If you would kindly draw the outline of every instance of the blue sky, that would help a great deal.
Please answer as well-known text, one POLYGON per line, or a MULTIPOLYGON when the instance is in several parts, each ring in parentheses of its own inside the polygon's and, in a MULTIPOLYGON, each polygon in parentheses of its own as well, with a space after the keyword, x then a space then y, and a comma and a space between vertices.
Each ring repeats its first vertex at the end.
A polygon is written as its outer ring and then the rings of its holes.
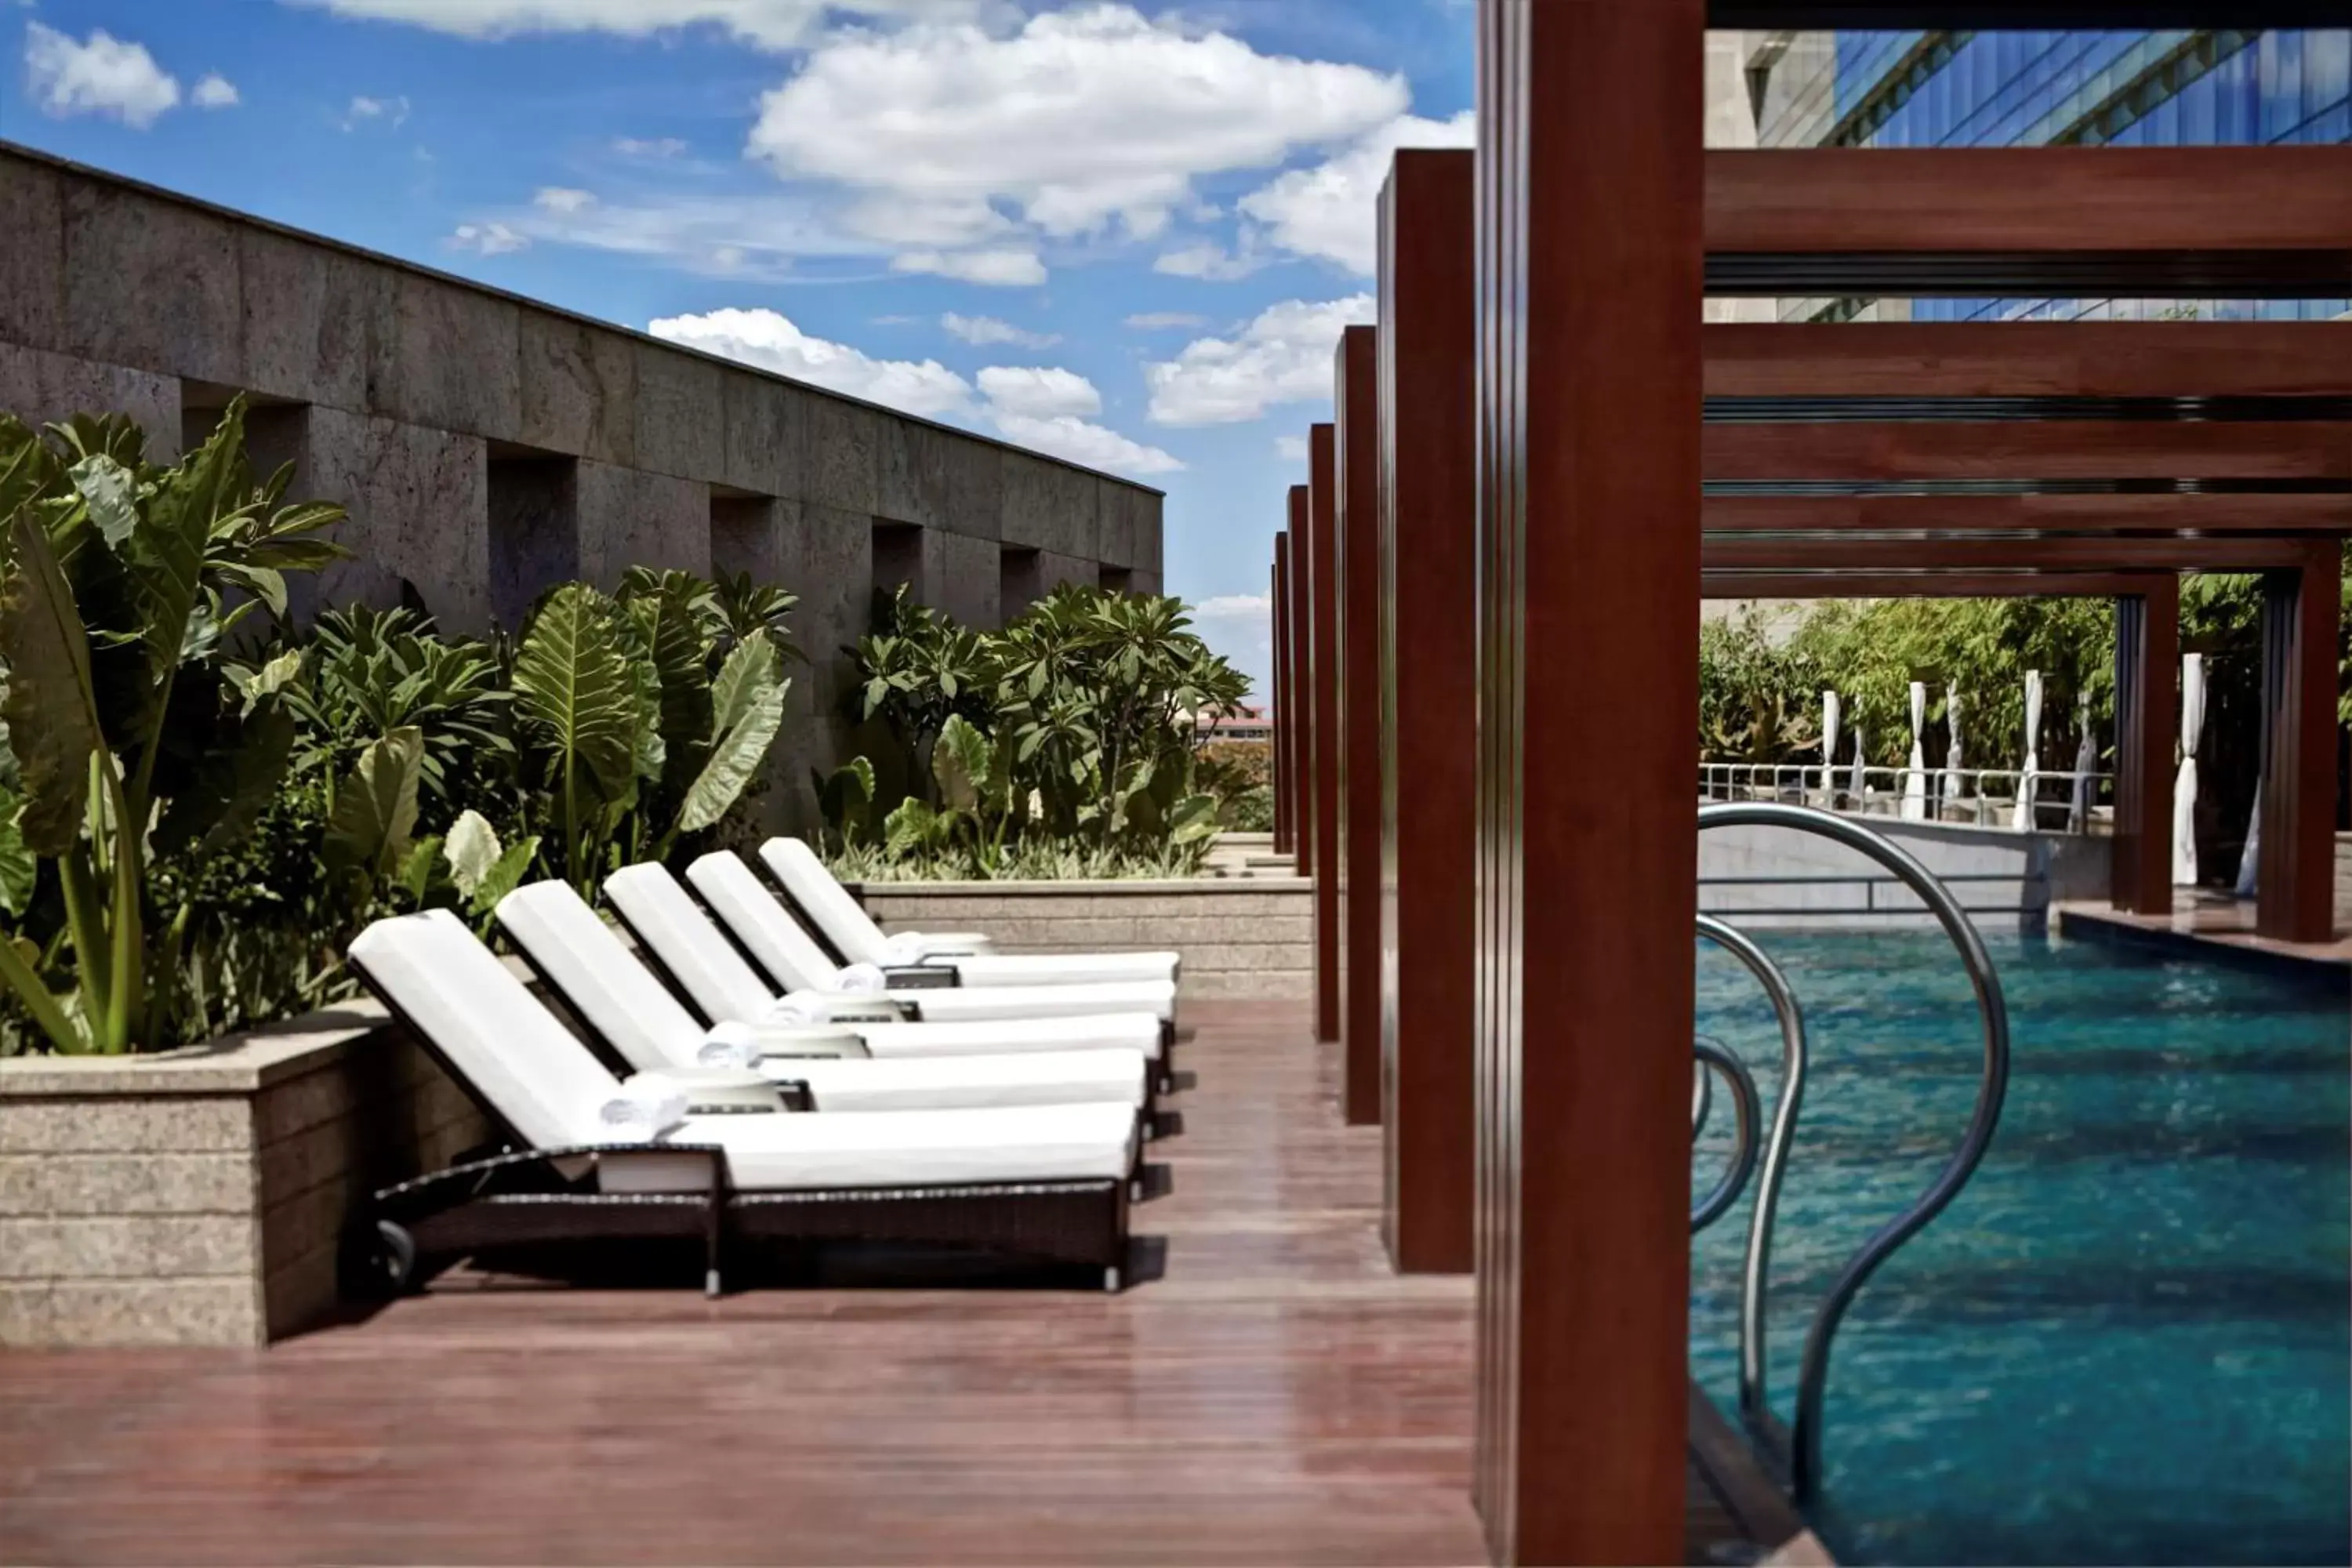
POLYGON ((1330 350, 1340 324, 1369 318, 1371 196, 1394 144, 1466 144, 1472 65, 1467 0, 1213 0, 1195 5, 1023 0, 21 0, 0 15, 16 57, 0 79, 0 136, 1143 479, 1166 489, 1168 588, 1204 606, 1203 631, 1262 679, 1265 574, 1285 488, 1304 477, 1296 438, 1328 411, 1330 350))

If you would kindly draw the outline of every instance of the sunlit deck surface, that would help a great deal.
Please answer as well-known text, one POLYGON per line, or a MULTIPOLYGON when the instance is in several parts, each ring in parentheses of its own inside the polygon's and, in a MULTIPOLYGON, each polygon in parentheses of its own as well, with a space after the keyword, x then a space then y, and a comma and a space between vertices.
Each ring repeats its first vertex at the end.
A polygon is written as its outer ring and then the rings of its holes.
MULTIPOLYGON (((1198 1079, 1181 1098, 1186 1131, 1153 1152, 1173 1168, 1174 1192, 1136 1210, 1136 1231, 1165 1241, 1165 1272, 1118 1297, 1056 1289, 746 1288, 711 1303, 688 1288, 594 1289, 461 1273, 373 1315, 257 1352, 75 1352, 0 1354, 0 1559, 7 1562, 989 1563, 1472 1563, 1486 1558, 1470 1503, 1471 1300, 1466 1279, 1394 1278, 1378 1239, 1379 1131, 1339 1125, 1335 1048, 1310 1044, 1302 1004, 1198 1003, 1179 1066, 1198 1079)), ((1691 1562, 1741 1560, 1719 1549, 1734 1529, 1707 1486, 1693 1485, 1691 1562)))
POLYGON ((2352 970, 2352 891, 2338 885, 2333 941, 2301 944, 2256 935, 2254 901, 2207 889, 2175 889, 2173 910, 2168 915, 2145 915, 2113 910, 2102 901, 2060 905, 2062 924, 2080 934, 2100 934, 2085 928, 2105 926, 2114 935, 2136 938, 2186 957, 2294 960, 2352 970))

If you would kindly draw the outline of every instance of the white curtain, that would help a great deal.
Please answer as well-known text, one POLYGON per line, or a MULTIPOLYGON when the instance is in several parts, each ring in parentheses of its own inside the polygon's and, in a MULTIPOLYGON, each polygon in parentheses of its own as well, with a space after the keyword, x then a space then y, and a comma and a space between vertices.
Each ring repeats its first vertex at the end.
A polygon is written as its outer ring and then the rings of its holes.
POLYGON ((1947 713, 1948 734, 1947 773, 1942 791, 1943 798, 1948 805, 1959 800, 1962 792, 1961 772, 1964 766, 1961 730, 1962 700, 1961 691, 1956 682, 1947 688, 1947 713))
POLYGON ((2254 898, 2258 890, 2258 869, 2262 813, 2262 796, 2265 780, 2258 774, 2255 795, 2234 889, 2235 896, 2242 899, 2254 898))
POLYGON ((1864 735, 1862 726, 1856 725, 1853 734, 1853 752, 1849 783, 1849 793, 1852 797, 1853 809, 1859 811, 1864 809, 1867 796, 1865 767, 1864 735))
POLYGON ((1907 769, 1905 776, 1901 816, 1906 819, 1924 820, 1927 816, 1927 780, 1924 748, 1924 727, 1926 720, 1927 687, 1923 681, 1912 681, 1909 686, 1909 712, 1912 739, 1907 769))
POLYGON ((1823 714, 1822 730, 1822 805, 1824 808, 1833 808, 1835 802, 1833 772, 1841 720, 1841 700, 1835 690, 1822 690, 1822 698, 1823 714))
POLYGON ((2181 677, 2180 759, 2175 783, 2173 837, 2173 881, 2176 886, 2194 886, 2200 878, 2194 821, 2199 791, 2198 755, 2205 713, 2206 683, 2203 654, 2190 653, 2183 656, 2181 677))
POLYGON ((2025 678, 2025 716, 2024 757, 2013 810, 2013 828, 2030 831, 2035 825, 2033 803, 2038 768, 2038 731, 2042 703, 2043 687, 2042 671, 2034 669, 2027 672, 2025 678))
POLYGON ((2086 831, 2094 795, 2094 785, 2089 774, 2097 772, 2097 747, 2092 730, 2091 697, 2087 691, 2081 691, 2077 699, 2077 722, 2079 738, 2069 820, 2070 832, 2080 834, 2086 831))

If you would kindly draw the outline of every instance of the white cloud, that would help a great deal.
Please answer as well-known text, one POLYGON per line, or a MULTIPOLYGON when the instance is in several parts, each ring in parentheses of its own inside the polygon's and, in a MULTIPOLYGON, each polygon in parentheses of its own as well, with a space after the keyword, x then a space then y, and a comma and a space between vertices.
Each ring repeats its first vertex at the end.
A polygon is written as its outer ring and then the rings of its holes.
POLYGON ((1206 317, 1186 312, 1142 312, 1126 316, 1123 324, 1131 329, 1154 330, 1193 328, 1206 324, 1206 317))
POLYGON ((778 279, 791 275, 796 257, 873 256, 876 246, 843 237, 808 199, 776 193, 734 195, 718 191, 671 190, 641 200, 608 194, 588 202, 537 200, 527 207, 496 215, 501 222, 537 241, 578 246, 655 260, 702 274, 735 278, 778 279))
POLYGON ((1277 455, 1285 460, 1292 462, 1306 462, 1308 457, 1308 444, 1305 437, 1295 435, 1282 435, 1276 437, 1275 445, 1277 455))
POLYGON ((920 17, 959 21, 1003 14, 1008 0, 292 0, 349 17, 407 23, 467 37, 496 38, 525 34, 596 31, 634 37, 696 26, 711 26, 765 47, 783 49, 808 44, 819 35, 828 12, 865 17, 920 17))
POLYGON ((625 157, 658 159, 675 157, 687 151, 688 145, 684 140, 677 138, 642 139, 623 137, 614 140, 612 145, 614 152, 625 157))
POLYGON ((1231 253, 1213 242, 1204 240, 1159 256, 1152 268, 1157 273, 1211 280, 1229 280, 1245 277, 1258 269, 1262 263, 1246 231, 1237 250, 1231 253))
POLYGON ((999 431, 1009 440, 1090 468, 1139 475, 1153 475, 1181 470, 1186 465, 1168 452, 1139 443, 1108 428, 1066 415, 1046 418, 999 412, 992 418, 999 431))
POLYGON ((1333 261, 1359 275, 1371 277, 1377 267, 1377 197, 1398 147, 1469 147, 1475 131, 1471 111, 1465 110, 1443 122, 1405 113, 1378 128, 1336 156, 1314 166, 1289 171, 1239 201, 1240 211, 1261 225, 1272 244, 1299 255, 1333 261))
POLYGON ((27 90, 47 114, 59 118, 86 114, 110 116, 142 131, 181 101, 178 80, 162 69, 143 45, 117 39, 102 29, 95 29, 81 42, 37 20, 26 25, 25 61, 27 90))
POLYGON ((1234 620, 1264 617, 1270 615, 1271 605, 1270 595, 1214 595, 1193 606, 1191 613, 1195 620, 1234 620))
POLYGON ((1003 247, 951 253, 930 250, 904 251, 892 259, 893 271, 929 273, 974 283, 993 286, 1034 286, 1045 282, 1048 272, 1035 251, 1018 247, 1003 247))
POLYGON ((580 189, 547 185, 538 190, 533 198, 534 205, 546 211, 562 214, 579 213, 596 204, 593 193, 580 189))
POLYGON ((1010 344, 1036 348, 1051 346, 1062 342, 1060 334, 1034 332, 992 317, 967 317, 955 312, 946 312, 939 319, 941 328, 962 342, 978 346, 1010 344))
POLYGON ((237 89, 228 79, 217 73, 208 73, 198 80, 192 91, 190 100, 194 106, 203 109, 217 109, 236 106, 241 100, 237 89))
POLYGON ((1097 389, 1084 376, 1064 368, 990 366, 978 372, 979 389, 996 411, 1037 418, 1099 414, 1103 403, 1097 389))
POLYGON ((702 314, 656 319, 647 325, 652 335, 922 416, 937 416, 968 409, 971 393, 970 383, 935 360, 917 362, 876 359, 853 347, 806 335, 785 316, 768 309, 723 309, 702 314))
POLYGON ((352 98, 341 124, 344 131, 351 131, 362 123, 382 120, 395 129, 404 123, 410 110, 410 101, 404 95, 387 100, 362 95, 352 98))
POLYGON ((1343 327, 1373 320, 1375 302, 1368 293, 1324 302, 1289 300, 1268 307, 1230 340, 1204 336, 1187 344, 1174 359, 1147 365, 1150 418, 1160 424, 1186 426, 1256 419, 1276 404, 1328 398, 1332 395, 1333 356, 1343 327))
POLYGON ((1208 173, 1275 167, 1298 150, 1348 142, 1396 117, 1408 101, 1403 79, 1349 65, 1263 55, 1240 39, 1166 16, 1150 20, 1128 5, 1097 4, 1032 16, 1016 30, 997 35, 925 8, 921 21, 896 32, 845 31, 823 39, 796 73, 764 97, 746 153, 770 162, 782 175, 835 181, 867 196, 846 219, 880 239, 925 225, 969 231, 1017 217, 1048 237, 1064 237, 1118 229, 1141 238, 1158 234, 1171 213, 1198 206, 1192 181, 1208 173))
POLYGON ((454 248, 473 251, 485 256, 503 254, 526 248, 530 242, 529 237, 502 224, 494 222, 486 224, 462 224, 453 231, 447 243, 454 248))

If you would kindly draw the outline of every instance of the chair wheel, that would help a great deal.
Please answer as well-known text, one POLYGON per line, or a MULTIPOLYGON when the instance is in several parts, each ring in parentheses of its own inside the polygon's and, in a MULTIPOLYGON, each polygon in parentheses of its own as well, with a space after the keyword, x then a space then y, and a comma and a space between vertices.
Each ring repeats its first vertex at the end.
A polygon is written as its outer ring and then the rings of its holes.
POLYGON ((342 1261, 342 1284, 346 1292, 362 1299, 383 1300, 403 1295, 414 1282, 417 1255, 413 1237, 403 1226, 385 1218, 369 1224, 362 1222, 347 1235, 342 1261))

